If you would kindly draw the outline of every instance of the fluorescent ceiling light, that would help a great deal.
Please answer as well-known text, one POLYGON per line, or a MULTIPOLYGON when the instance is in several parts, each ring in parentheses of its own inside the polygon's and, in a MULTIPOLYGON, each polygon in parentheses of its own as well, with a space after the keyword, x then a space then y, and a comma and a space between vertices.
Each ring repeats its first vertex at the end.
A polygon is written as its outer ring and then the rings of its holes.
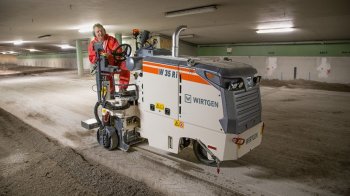
POLYGON ((186 9, 173 11, 167 12, 165 14, 166 17, 176 17, 188 15, 197 14, 212 12, 218 9, 216 5, 210 5, 208 6, 197 7, 186 9))
POLYGON ((293 28, 276 28, 272 29, 262 29, 255 31, 260 34, 261 33, 279 33, 290 32, 296 30, 293 28))
POLYGON ((31 48, 29 49, 25 49, 31 52, 38 52, 39 50, 31 48))
POLYGON ((17 40, 12 43, 15 45, 22 45, 23 44, 23 40, 17 40))
POLYGON ((8 54, 15 54, 19 52, 11 51, 7 51, 8 54))
POLYGON ((71 49, 76 48, 67 44, 61 44, 63 45, 57 45, 62 48, 60 49, 71 49))
POLYGON ((292 19, 288 19, 290 20, 275 21, 269 22, 261 22, 259 23, 257 28, 258 30, 269 29, 273 29, 286 28, 290 28, 294 27, 294 24, 292 19))

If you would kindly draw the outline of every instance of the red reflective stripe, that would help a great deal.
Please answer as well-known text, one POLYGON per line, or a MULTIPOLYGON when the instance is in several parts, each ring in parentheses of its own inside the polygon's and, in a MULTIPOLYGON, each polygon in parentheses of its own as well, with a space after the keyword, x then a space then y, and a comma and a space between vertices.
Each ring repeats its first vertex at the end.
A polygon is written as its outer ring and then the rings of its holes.
POLYGON ((241 138, 234 138, 233 137, 232 142, 239 145, 243 145, 245 143, 245 139, 241 138))
POLYGON ((204 84, 208 85, 209 83, 205 80, 199 76, 197 75, 193 75, 189 74, 181 73, 181 76, 182 80, 190 81, 192 82, 204 84))
MULTIPOLYGON (((177 70, 177 68, 176 67, 162 64, 157 64, 149 62, 148 63, 147 61, 143 63, 143 71, 146 72, 155 74, 159 74, 159 69, 157 68, 152 67, 148 66, 148 65, 160 67, 170 69, 177 70)), ((180 73, 181 77, 182 80, 189 81, 197 83, 209 85, 209 84, 207 81, 200 77, 200 76, 187 73, 180 73)), ((182 68, 185 69, 187 68, 182 68)))
POLYGON ((209 145, 208 146, 209 149, 217 150, 217 148, 213 146, 209 145))
POLYGON ((154 74, 158 74, 158 69, 156 68, 145 66, 142 67, 143 72, 153 73, 154 74))
POLYGON ((143 64, 148 65, 159 67, 165 68, 169 69, 178 70, 177 66, 174 65, 174 66, 162 64, 155 63, 146 61, 144 61, 143 64))

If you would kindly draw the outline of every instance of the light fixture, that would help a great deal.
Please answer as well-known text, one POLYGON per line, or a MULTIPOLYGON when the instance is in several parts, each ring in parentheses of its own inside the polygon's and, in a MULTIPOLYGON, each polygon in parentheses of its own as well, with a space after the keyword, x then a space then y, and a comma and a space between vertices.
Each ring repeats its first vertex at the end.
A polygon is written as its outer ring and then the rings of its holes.
POLYGON ((23 40, 17 40, 12 43, 15 45, 22 45, 23 44, 23 40))
POLYGON ((67 44, 63 44, 61 45, 56 45, 62 48, 60 49, 71 49, 76 48, 67 44))
POLYGON ((290 32, 296 30, 293 28, 290 27, 286 28, 279 28, 265 29, 261 29, 256 31, 256 33, 279 33, 290 32))
POLYGON ((29 49, 25 49, 31 52, 38 52, 39 50, 31 48, 29 49))
POLYGON ((179 38, 193 38, 196 36, 193 34, 187 34, 183 35, 180 35, 179 38))
POLYGON ((204 6, 191 8, 179 10, 167 12, 165 14, 166 17, 176 17, 188 15, 197 14, 212 12, 216 10, 217 10, 217 5, 207 5, 209 6, 204 6))
POLYGON ((15 54, 19 52, 11 51, 7 51, 7 54, 15 54))
POLYGON ((292 28, 294 27, 294 23, 293 19, 285 19, 283 20, 275 21, 259 22, 259 23, 256 29, 260 30, 267 29, 273 29, 288 28, 292 28))

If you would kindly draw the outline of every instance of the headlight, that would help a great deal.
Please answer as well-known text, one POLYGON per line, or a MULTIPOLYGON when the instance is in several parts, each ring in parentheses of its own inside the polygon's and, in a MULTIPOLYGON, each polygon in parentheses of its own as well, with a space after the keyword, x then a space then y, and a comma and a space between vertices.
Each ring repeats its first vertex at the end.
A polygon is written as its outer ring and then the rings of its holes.
POLYGON ((238 86, 239 89, 243 87, 244 85, 243 81, 241 81, 238 86))
POLYGON ((256 84, 260 83, 261 79, 261 76, 257 76, 253 78, 254 84, 256 84))
POLYGON ((235 79, 233 80, 229 82, 228 81, 228 85, 227 87, 229 91, 239 90, 239 89, 243 88, 244 84, 244 83, 243 81, 238 79, 235 79))
POLYGON ((233 82, 230 84, 230 87, 232 90, 237 88, 239 83, 233 82))

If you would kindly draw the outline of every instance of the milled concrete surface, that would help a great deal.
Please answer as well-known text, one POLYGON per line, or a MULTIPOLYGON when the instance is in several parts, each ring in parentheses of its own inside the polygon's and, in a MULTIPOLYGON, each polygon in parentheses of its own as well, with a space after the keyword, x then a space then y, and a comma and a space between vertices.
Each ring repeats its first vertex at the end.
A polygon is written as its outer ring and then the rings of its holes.
POLYGON ((122 196, 127 195, 149 196, 162 195, 158 192, 156 192, 143 183, 112 171, 99 163, 92 160, 87 159, 76 151, 68 147, 63 147, 56 142, 9 113, 0 108, 0 169, 1 173, 0 178, 0 195, 80 195, 84 196, 89 195, 118 195, 122 196))
POLYGON ((87 76, 80 79, 75 76, 76 72, 61 72, 21 77, 5 78, 0 79, 0 107, 11 113, 65 146, 73 148, 87 158, 95 161, 107 167, 112 171, 123 174, 139 181, 143 181, 149 186, 163 193, 171 195, 231 195, 239 193, 246 195, 346 195, 350 194, 350 99, 350 93, 303 89, 290 89, 282 87, 262 87, 263 116, 266 126, 262 145, 237 161, 230 161, 222 164, 221 174, 217 174, 216 169, 198 163, 189 147, 178 155, 166 153, 143 144, 137 146, 127 153, 120 151, 107 151, 97 144, 94 131, 88 131, 80 127, 80 121, 93 117, 93 106, 96 101, 96 94, 92 90, 95 78, 87 76))

